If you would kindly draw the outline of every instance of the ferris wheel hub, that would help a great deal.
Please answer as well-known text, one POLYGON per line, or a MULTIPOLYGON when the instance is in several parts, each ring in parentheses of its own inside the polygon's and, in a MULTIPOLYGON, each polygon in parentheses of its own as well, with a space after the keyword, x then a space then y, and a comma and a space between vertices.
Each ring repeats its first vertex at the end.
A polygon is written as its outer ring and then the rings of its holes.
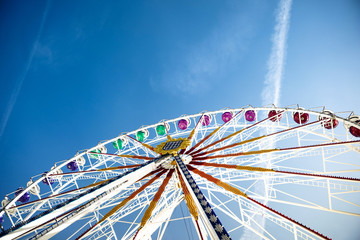
POLYGON ((191 155, 185 155, 185 154, 181 156, 181 158, 183 161, 185 165, 190 163, 192 160, 193 159, 191 155))
POLYGON ((181 138, 173 139, 171 138, 155 147, 155 152, 156 152, 162 155, 169 154, 174 154, 176 155, 180 150, 185 149, 191 144, 191 141, 187 138, 181 138))

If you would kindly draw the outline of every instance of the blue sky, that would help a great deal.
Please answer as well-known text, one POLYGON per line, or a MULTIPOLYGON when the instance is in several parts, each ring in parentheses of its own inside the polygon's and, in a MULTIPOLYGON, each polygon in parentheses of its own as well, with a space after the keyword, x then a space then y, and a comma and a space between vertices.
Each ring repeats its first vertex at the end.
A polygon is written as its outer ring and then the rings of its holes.
MULTIPOLYGON (((0 100, 1 133, 0 138, 1 169, 0 197, 26 184, 30 176, 47 171, 55 162, 70 158, 79 150, 94 146, 101 140, 108 139, 141 126, 205 110, 214 110, 226 107, 240 107, 246 105, 263 106, 261 95, 268 70, 268 63, 273 43, 272 38, 276 24, 276 12, 278 1, 257 0, 252 1, 143 1, 135 3, 131 1, 1 1, 0 6, 0 100)), ((360 106, 357 102, 360 83, 360 2, 355 0, 333 1, 304 1, 292 2, 280 96, 280 107, 298 103, 305 108, 323 106, 336 112, 352 111, 360 115, 360 106)))

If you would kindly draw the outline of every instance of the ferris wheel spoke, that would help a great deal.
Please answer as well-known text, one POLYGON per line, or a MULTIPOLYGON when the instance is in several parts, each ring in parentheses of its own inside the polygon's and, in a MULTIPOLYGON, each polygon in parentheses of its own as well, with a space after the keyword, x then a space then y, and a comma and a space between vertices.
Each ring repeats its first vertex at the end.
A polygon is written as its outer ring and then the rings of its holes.
MULTIPOLYGON (((188 137, 188 140, 190 140, 190 144, 191 146, 193 139, 194 134, 195 136, 195 132, 200 122, 205 121, 203 118, 205 116, 203 115, 202 114, 194 128, 190 133, 188 137)), ((186 147, 185 149, 181 149, 179 153, 180 154, 184 154, 186 150, 186 147)))
POLYGON ((194 157, 193 160, 201 161, 204 160, 216 159, 233 157, 240 156, 254 155, 267 153, 276 152, 274 151, 279 151, 279 149, 266 149, 264 150, 258 150, 246 152, 231 153, 227 154, 218 155, 214 155, 202 157, 194 157))
MULTIPOLYGON (((243 132, 244 131, 254 127, 270 119, 272 117, 267 117, 269 118, 266 118, 253 124, 246 127, 227 136, 220 139, 199 149, 192 153, 192 155, 196 156, 199 155, 203 155, 205 154, 200 154, 200 152, 204 151, 204 150, 216 145, 216 144, 220 143, 237 135, 243 132)), ((254 141, 262 138, 265 137, 264 135, 263 137, 259 137, 255 139, 250 140, 250 139, 246 141, 249 142, 254 141)), ((277 114, 276 116, 281 115, 283 111, 282 111, 278 113, 277 114)), ((246 143, 245 141, 244 143, 246 143)))
MULTIPOLYGON (((288 225, 288 224, 292 225, 294 224, 306 231, 299 234, 310 236, 305 233, 309 231, 313 237, 313 233, 314 234, 322 239, 328 239, 321 234, 310 228, 275 210, 266 206, 255 200, 256 202, 258 202, 254 205, 258 207, 251 206, 254 204, 251 204, 254 200, 253 198, 249 196, 245 198, 240 196, 235 195, 229 191, 225 191, 218 188, 212 188, 207 191, 216 199, 218 199, 219 204, 214 204, 214 200, 212 202, 214 205, 214 209, 218 209, 223 212, 229 216, 237 218, 238 215, 232 216, 230 211, 225 207, 227 202, 223 200, 219 200, 214 193, 219 192, 231 198, 228 202, 237 200, 241 202, 245 206, 250 207, 252 213, 258 213, 259 211, 266 211, 270 210, 270 213, 274 215, 279 219, 275 223, 282 225, 288 225), (249 200, 251 201, 245 201, 246 199, 249 200), (260 210, 259 209, 260 206, 260 210)), ((257 221, 253 220, 254 215, 252 216, 248 216, 247 222, 242 221, 245 227, 248 227, 251 222, 255 223, 257 221)), ((291 228, 287 227, 283 228, 293 232, 296 227, 292 226, 291 228)), ((241 211, 245 218, 247 216, 246 211, 241 207, 241 211)), ((314 209, 319 209, 322 207, 318 207, 310 206, 314 209)), ((260 212, 262 216, 266 215, 264 212, 260 212)), ((257 229, 255 231, 261 234, 257 229)), ((306 207, 306 205, 302 205, 302 207, 306 207)), ((251 227, 250 230, 253 230, 251 227)), ((296 231, 293 233, 296 234, 296 231)), ((271 217, 274 218, 274 216, 271 217)), ((261 227, 262 226, 256 226, 261 227)), ((262 199, 264 198, 259 198, 262 199)))
MULTIPOLYGON (((157 187, 158 189, 158 184, 155 183, 150 185, 152 183, 157 179, 153 177, 148 184, 144 183, 148 186, 141 185, 139 186, 134 184, 133 189, 130 189, 123 194, 117 196, 110 199, 102 204, 97 210, 98 212, 102 209, 106 209, 110 207, 113 209, 119 207, 119 201, 128 202, 129 198, 134 199, 123 207, 120 208, 111 215, 111 222, 113 223, 118 222, 122 222, 120 219, 125 217, 142 208, 143 208, 141 202, 147 202, 147 200, 155 194, 157 187), (135 195, 134 191, 138 192, 136 200, 130 195, 135 195), (142 189, 144 191, 137 191, 142 189)), ((94 224, 96 224, 99 220, 98 218, 94 224)), ((103 228, 98 223, 98 227, 103 228)))
MULTIPOLYGON (((298 236, 304 239, 312 239, 314 238, 314 234, 296 224, 271 211, 269 211, 265 208, 261 207, 259 209, 259 205, 255 204, 252 202, 240 197, 236 199, 241 203, 244 214, 248 211, 254 215, 256 215, 272 222, 276 225, 281 227, 284 231, 288 231, 292 233, 295 240, 298 236)), ((269 222, 266 223, 269 224, 269 222)))
POLYGON ((83 234, 78 237, 77 239, 80 239, 84 237, 90 231, 98 225, 100 224, 124 206, 131 200, 135 197, 141 192, 148 186, 161 177, 166 171, 167 170, 163 170, 146 183, 139 188, 139 189, 134 192, 128 197, 122 201, 119 205, 116 206, 112 209, 106 214, 94 225, 90 228, 86 230, 83 234))
MULTIPOLYGON (((287 171, 275 170, 276 173, 279 173, 293 175, 297 175, 309 177, 321 178, 330 179, 334 179, 348 181, 360 182, 360 180, 359 178, 343 177, 339 176, 335 176, 323 174, 315 174, 307 173, 293 172, 287 171)), ((358 169, 357 171, 359 171, 358 169)))
MULTIPOLYGON (((107 217, 108 219, 109 215, 113 215, 111 213, 109 214, 104 216, 103 219, 100 220, 104 221, 107 217)), ((72 212, 77 211, 79 208, 82 209, 80 208, 84 209, 84 207, 82 206, 79 207, 71 211, 72 212)), ((88 203, 84 205, 86 206, 87 205, 92 201, 97 201, 98 197, 95 198, 88 203)), ((110 223, 110 228, 112 232, 113 232, 113 229, 111 224, 110 223)), ((111 198, 112 201, 115 198, 111 198)), ((126 215, 130 213, 129 211, 127 214, 124 215, 126 215)), ((103 204, 103 206, 105 205, 106 207, 106 204, 103 204)), ((115 209, 111 210, 114 211, 114 210, 115 209)), ((70 218, 68 217, 67 217, 65 218, 70 218)), ((98 225, 97 223, 96 226, 98 225)), ((156 180, 155 178, 154 180, 156 180)), ((152 180, 151 182, 153 182, 152 180)), ((148 183, 147 185, 149 185, 148 183)), ((85 212, 84 214, 86 214, 85 212)), ((51 228, 53 228, 52 226, 51 228)), ((111 233, 113 234, 115 233, 111 233)), ((78 217, 79 219, 79 216, 78 217)))
POLYGON ((281 173, 282 174, 297 175, 309 177, 321 178, 332 179, 336 179, 348 181, 360 182, 360 178, 354 178, 337 176, 333 176, 324 174, 313 174, 309 173, 293 172, 287 171, 277 170, 266 168, 259 167, 243 166, 239 165, 221 164, 215 163, 199 162, 193 161, 189 164, 204 166, 212 167, 225 168, 233 169, 250 171, 267 172, 281 173))
MULTIPOLYGON (((288 153, 284 154, 279 157, 279 153, 276 155, 268 155, 265 159, 265 161, 260 159, 257 155, 253 155, 252 157, 244 158, 245 157, 239 158, 237 158, 241 156, 239 156, 223 159, 221 160, 223 161, 230 162, 234 162, 234 161, 230 159, 240 160, 243 164, 247 163, 251 165, 254 164, 262 164, 266 162, 270 161, 274 164, 276 163, 272 161, 278 160, 278 158, 282 159, 282 161, 288 159, 291 157, 300 156, 312 151, 313 156, 315 152, 314 149, 309 149, 311 150, 307 150, 307 152, 298 150, 296 151, 289 151, 288 153)), ((246 148, 236 148, 234 147, 230 149, 226 152, 225 153, 235 153, 240 151, 243 152, 251 152, 251 150, 257 148, 259 144, 253 144, 251 145, 247 145, 246 148)), ((287 134, 287 136, 283 136, 280 138, 283 140, 287 138, 285 137, 292 137, 290 136, 294 134, 287 134)), ((272 141, 277 141, 281 139, 270 139, 269 139, 269 143, 272 141)), ((342 149, 337 153, 340 154, 344 152, 344 150, 342 149)), ((322 153, 319 150, 317 154, 322 153)), ((328 152, 331 150, 325 150, 328 152)))
MULTIPOLYGON (((248 194, 250 193, 259 197, 263 197, 260 195, 255 193, 256 189, 254 191, 250 191, 250 189, 258 180, 262 180, 265 178, 272 182, 272 184, 274 187, 278 185, 291 184, 292 186, 299 185, 308 186, 306 187, 326 188, 330 191, 331 190, 330 196, 339 195, 345 196, 345 194, 356 193, 360 191, 360 186, 357 184, 343 184, 346 182, 352 183, 350 182, 358 183, 360 179, 351 179, 340 177, 327 176, 323 176, 316 178, 311 175, 295 174, 276 174, 276 172, 269 174, 264 175, 262 174, 248 174, 241 171, 235 170, 234 165, 226 171, 222 171, 217 167, 215 171, 210 171, 213 176, 217 176, 232 184, 240 189, 244 192, 248 194), (242 181, 253 181, 253 184, 247 188, 243 188, 235 183, 242 181), (238 174, 234 175, 232 172, 236 171, 238 174), (243 176, 243 178, 238 178, 234 176, 239 176, 243 176), (231 175, 231 180, 227 178, 231 175), (318 181, 321 179, 323 181, 318 181), (327 181, 331 180, 331 182, 327 181)), ((357 206, 358 204, 348 201, 348 203, 357 206)), ((276 188, 270 188, 271 191, 277 191, 276 188)), ((214 164, 214 166, 220 166, 218 164, 214 164)))
MULTIPOLYGON (((7 235, 19 236, 20 235, 27 231, 22 228, 26 223, 30 226, 40 226, 48 221, 53 218, 50 216, 59 216, 59 213, 62 212, 67 211, 75 206, 78 206, 87 201, 93 199, 88 203, 93 204, 92 202, 97 203, 104 197, 108 198, 116 194, 114 190, 120 187, 124 188, 125 187, 130 185, 136 178, 131 179, 130 175, 131 176, 135 177, 134 172, 138 173, 140 169, 144 177, 148 171, 155 167, 155 161, 150 161, 135 169, 129 170, 129 171, 109 181, 95 187, 66 201, 61 204, 59 204, 53 208, 50 208, 48 211, 38 215, 29 220, 31 224, 24 222, 17 226, 14 230, 12 229, 7 235), (97 197, 93 198, 89 193, 96 195, 97 197)), ((75 214, 71 216, 76 218, 76 215, 79 212, 74 211, 75 214)), ((161 161, 163 157, 156 159, 161 161)), ((48 231, 47 231, 42 233, 47 235, 48 231)), ((82 212, 83 208, 80 208, 79 211, 82 212)), ((49 231, 54 231, 52 227, 49 231)), ((57 222, 57 226, 61 225, 57 222)))
MULTIPOLYGON (((106 180, 91 184, 80 188, 67 191, 59 194, 51 195, 47 197, 36 200, 23 204, 11 207, 9 210, 15 209, 19 209, 23 213, 31 212, 34 208, 39 209, 45 203, 46 203, 50 206, 54 205, 49 202, 53 200, 53 202, 57 204, 62 204, 65 202, 75 198, 86 193, 84 190, 95 187, 99 185, 104 184, 110 180, 112 179, 107 179, 109 180, 106 180)), ((25 219, 25 220, 30 219, 28 215, 25 219)))
POLYGON ((356 140, 352 141, 346 141, 340 142, 324 143, 320 144, 303 146, 293 147, 274 149, 267 149, 254 151, 244 152, 233 153, 218 155, 214 155, 202 157, 194 157, 193 160, 199 160, 197 161, 203 160, 232 157, 241 156, 251 155, 258 154, 269 153, 277 151, 290 151, 302 149, 325 147, 338 145, 342 145, 358 143, 360 142, 360 140, 356 140))
MULTIPOLYGON (((166 188, 165 193, 168 197, 167 199, 162 197, 158 203, 152 214, 150 219, 147 223, 139 232, 139 237, 142 238, 141 236, 146 233, 150 234, 160 227, 162 223, 166 221, 166 219, 170 218, 172 212, 175 207, 183 200, 182 195, 180 191, 166 188)), ((134 235, 134 233, 138 228, 140 221, 137 220, 141 214, 139 212, 139 216, 137 216, 133 223, 131 223, 132 228, 129 227, 128 231, 123 235, 123 239, 127 239, 134 235)), ((137 204, 138 208, 142 207, 141 211, 145 211, 146 207, 151 199, 155 195, 157 191, 159 186, 158 185, 152 195, 142 199, 137 200, 137 204), (145 201, 147 204, 144 204, 145 201)), ((113 222, 119 222, 120 217, 126 216, 124 215, 119 215, 112 218, 113 222)), ((123 211, 124 212, 128 211, 125 208, 123 211)))
POLYGON ((213 163, 203 162, 191 161, 190 164, 195 165, 211 167, 224 168, 242 170, 252 171, 267 172, 276 172, 275 170, 267 168, 257 167, 247 166, 235 165, 225 164, 213 163))
POLYGON ((247 197, 247 195, 238 189, 233 187, 230 185, 212 176, 189 165, 188 164, 188 169, 193 172, 200 176, 200 177, 204 178, 209 181, 223 188, 228 191, 240 196, 247 197))
POLYGON ((97 201, 99 198, 99 196, 90 201, 66 212, 59 215, 47 221, 36 226, 17 237, 20 237, 25 236, 31 233, 35 232, 35 235, 29 238, 29 239, 33 240, 38 239, 46 235, 47 237, 48 238, 56 234, 57 232, 62 230, 68 226, 67 221, 68 220, 74 217, 78 219, 85 215, 86 213, 85 209, 89 210, 89 209, 93 208, 93 203, 97 201))
POLYGON ((190 212, 190 213, 195 220, 196 221, 198 221, 198 214, 195 203, 194 202, 193 198, 192 198, 190 193, 184 181, 184 180, 181 175, 178 168, 176 168, 178 179, 179 177, 181 187, 183 191, 186 202, 187 205, 190 212))
POLYGON ((141 181, 147 178, 156 173, 163 171, 165 169, 159 168, 157 169, 156 169, 148 173, 144 176, 137 181, 141 181))
POLYGON ((246 144, 256 141, 261 140, 268 137, 271 137, 289 132, 310 126, 316 124, 314 123, 319 123, 319 121, 315 121, 310 123, 298 126, 296 126, 292 128, 283 130, 269 134, 256 137, 242 141, 216 148, 213 149, 209 151, 204 152, 200 152, 215 145, 236 135, 241 133, 243 131, 258 124, 267 119, 263 120, 258 122, 246 128, 239 130, 239 131, 229 135, 226 137, 216 141, 215 142, 204 147, 196 152, 193 152, 192 155, 194 158, 210 154, 216 152, 222 151, 227 149, 232 148, 246 144))
MULTIPOLYGON (((104 222, 107 224, 98 225, 90 234, 89 239, 98 239, 108 234, 108 232, 112 230, 112 225, 116 223, 117 222, 121 222, 120 220, 113 219, 112 223, 111 221, 104 222)), ((127 239, 127 236, 131 235, 136 229, 135 225, 137 225, 137 221, 145 209, 146 206, 141 205, 137 205, 133 210, 132 212, 134 212, 138 211, 138 212, 132 222, 122 222, 124 223, 128 225, 126 232, 124 233, 124 237, 121 239, 127 239)), ((126 216, 130 213, 127 213, 122 216, 126 216)))
POLYGON ((251 139, 245 140, 238 143, 234 143, 223 147, 217 148, 214 149, 209 151, 195 154, 195 151, 194 154, 192 155, 194 159, 201 156, 210 154, 215 152, 222 151, 226 149, 232 148, 238 146, 259 140, 267 136, 259 136, 261 137, 256 137, 251 139))
MULTIPOLYGON (((130 205, 126 205, 123 209, 122 213, 119 211, 111 217, 111 221, 107 221, 100 225, 94 230, 98 232, 91 231, 91 239, 94 239, 94 235, 95 237, 99 231, 106 232, 110 230, 111 226, 117 223, 123 223, 122 229, 127 229, 123 235, 122 239, 127 239, 131 237, 137 229, 139 223, 138 219, 140 218, 143 211, 145 211, 146 205, 140 203, 146 201, 146 199, 139 199, 135 202, 139 202, 137 204, 132 206, 131 213, 126 208, 130 205), (137 215, 134 219, 133 222, 123 221, 121 219, 137 211, 139 211, 137 215)), ((156 230, 161 224, 158 224, 164 222, 169 218, 173 209, 182 201, 181 195, 178 191, 171 194, 170 195, 173 200, 169 206, 164 200, 158 204, 160 208, 156 208, 152 215, 152 217, 149 223, 145 225, 143 229, 146 233, 150 234, 156 230)), ((142 231, 139 232, 141 237, 142 231)))
POLYGON ((174 169, 170 169, 168 172, 168 173, 163 182, 159 188, 159 189, 153 198, 153 199, 150 203, 150 204, 143 217, 140 224, 139 228, 135 234, 134 239, 136 239, 136 237, 139 231, 140 230, 144 227, 146 223, 149 219, 150 218, 153 211, 156 206, 156 205, 170 180, 174 171, 174 169))
MULTIPOLYGON (((125 155, 131 155, 140 156, 144 154, 146 155, 145 158, 149 158, 149 156, 151 156, 158 157, 158 153, 155 152, 153 148, 153 147, 146 143, 140 141, 128 135, 123 136, 127 139, 128 139, 128 143, 130 146, 126 151, 120 152, 123 153, 125 155)), ((140 158, 135 158, 138 159, 142 159, 140 158)))
POLYGON ((144 147, 152 151, 152 152, 157 154, 157 153, 154 148, 154 147, 151 146, 136 139, 128 135, 127 136, 127 137, 139 143, 144 147))
POLYGON ((184 153, 189 154, 190 154, 198 147, 207 140, 211 137, 223 127, 228 124, 239 115, 242 111, 242 110, 238 112, 234 117, 229 120, 231 121, 225 122, 210 133, 205 137, 202 139, 187 151, 184 153))
MULTIPOLYGON (((146 188, 142 193, 144 194, 139 194, 136 200, 134 200, 127 205, 116 212, 111 216, 111 221, 107 221, 100 225, 98 225, 91 231, 88 234, 90 238, 95 235, 101 230, 101 232, 105 232, 109 230, 111 225, 115 224, 116 223, 123 223, 127 224, 127 230, 125 234, 124 233, 125 236, 131 232, 136 230, 135 225, 137 226, 137 221, 140 216, 145 209, 146 208, 146 204, 141 204, 141 202, 146 202, 149 197, 153 196, 156 193, 152 191, 147 193, 146 188), (136 217, 134 218, 132 222, 124 221, 120 220, 136 212, 138 212, 136 217), (98 232, 94 233, 94 230, 98 232)), ((110 207, 111 206, 105 204, 104 208, 106 206, 110 207)), ((98 220, 96 220, 94 223, 95 225, 98 220)))
POLYGON ((176 171, 180 182, 181 187, 183 191, 185 200, 186 200, 186 204, 189 210, 192 217, 193 217, 193 221, 195 221, 197 229, 198 232, 201 240, 203 240, 203 235, 198 222, 199 215, 194 201, 186 185, 184 180, 181 175, 179 168, 179 165, 177 165, 176 171))
POLYGON ((245 130, 247 129, 245 128, 242 129, 231 134, 216 141, 201 148, 191 153, 188 153, 194 156, 201 155, 200 152, 213 146, 228 139, 241 133, 245 130))
MULTIPOLYGON (((232 144, 239 141, 243 141, 248 139, 252 137, 255 133, 261 129, 261 125, 256 125, 252 127, 248 128, 248 124, 240 124, 241 122, 239 118, 236 122, 234 121, 231 125, 229 124, 224 127, 211 138, 208 141, 201 145, 201 147, 206 147, 210 144, 214 143, 214 141, 217 141, 222 139, 225 138, 222 142, 219 143, 220 146, 224 146, 232 144), (236 132, 239 134, 234 134, 232 133, 236 132), (231 136, 233 137, 229 137, 229 135, 231 136)), ((212 146, 211 146, 207 149, 214 149, 216 145, 212 146)), ((190 154, 192 154, 192 155, 201 153, 197 151, 190 154)))
MULTIPOLYGON (((234 145, 237 145, 235 144, 229 147, 234 147, 230 149, 233 151, 230 151, 230 153, 234 151, 235 150, 234 145)), ((220 149, 219 150, 223 150, 229 148, 226 146, 220 149)), ((267 135, 268 136, 278 134, 278 132, 275 132, 275 133, 267 135)), ((317 121, 315 122, 313 122, 306 125, 312 125, 317 122, 319 122, 317 121)), ((294 134, 290 132, 290 135, 288 134, 286 134, 290 136, 293 135, 294 134)), ((283 133, 288 131, 282 131, 279 133, 283 133)), ((321 145, 316 145, 320 148, 321 145)), ((197 157, 198 156, 194 156, 196 160, 197 157)), ((281 137, 281 139, 284 139, 284 137, 281 137)), ((347 146, 351 145, 349 144, 345 145, 347 146)), ((301 127, 305 126, 304 124, 303 126, 299 126, 301 127)), ((272 139, 272 141, 274 140, 276 139, 272 139)), ((257 145, 253 145, 254 147, 257 145)), ((353 147, 351 148, 355 148, 357 147, 353 147)), ((210 154, 212 152, 211 150, 210 154)), ((257 162, 259 162, 258 159, 257 162)), ((217 150, 213 150, 216 151, 217 151, 217 150)), ((351 143, 350 141, 349 143, 351 143)), ((206 153, 208 153, 207 151, 206 153)))
POLYGON ((218 127, 210 133, 205 137, 203 138, 197 143, 187 151, 184 153, 188 154, 191 154, 193 151, 195 149, 211 137, 217 132, 218 132, 223 125, 219 127, 218 127))
POLYGON ((137 234, 137 238, 140 239, 144 239, 152 235, 157 229, 158 231, 158 235, 157 239, 162 239, 169 222, 171 221, 171 216, 174 210, 183 200, 183 195, 180 191, 176 191, 171 195, 170 196, 172 200, 169 204, 166 200, 158 203, 156 208, 153 212, 151 217, 147 223, 145 224, 143 228, 139 229, 139 231, 137 234))
POLYGON ((311 232, 317 236, 323 238, 321 239, 326 239, 330 240, 330 238, 302 224, 287 216, 267 206, 256 200, 249 197, 247 199, 268 210, 277 215, 278 215, 287 220, 294 223, 302 228, 307 230, 307 231, 311 232))
MULTIPOLYGON (((259 202, 245 194, 240 194, 235 191, 230 190, 230 192, 234 193, 240 196, 242 196, 269 210, 278 215, 290 221, 320 237, 326 239, 330 239, 325 236, 321 234, 290 218, 267 206, 259 202)), ((188 166, 189 170, 193 171, 199 175, 199 176, 203 177, 219 186, 220 186, 229 191, 229 188, 225 188, 221 183, 221 181, 210 176, 205 173, 193 168, 194 167, 188 166)), ((317 206, 316 209, 324 209, 323 207, 317 206)), ((331 210, 334 212, 339 212, 341 211, 331 210)), ((296 197, 298 199, 302 199, 297 197, 296 197)), ((302 205, 303 207, 306 205, 302 205)))

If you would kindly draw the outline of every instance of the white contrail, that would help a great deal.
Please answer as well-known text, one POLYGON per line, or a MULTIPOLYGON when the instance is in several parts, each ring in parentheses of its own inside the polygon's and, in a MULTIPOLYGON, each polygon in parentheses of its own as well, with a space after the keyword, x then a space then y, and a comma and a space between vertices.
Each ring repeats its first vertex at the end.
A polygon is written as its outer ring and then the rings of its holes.
MULTIPOLYGON (((281 82, 283 74, 284 63, 286 55, 286 44, 288 31, 289 27, 290 13, 292 2, 292 0, 280 0, 278 7, 276 11, 276 23, 272 37, 272 47, 270 56, 268 62, 268 71, 266 76, 265 85, 262 92, 262 105, 266 105, 272 103, 278 107, 280 103, 280 98, 281 82)), ((268 179, 264 179, 264 183, 260 183, 255 186, 255 192, 262 193, 266 199, 267 190, 269 182, 268 179)), ((259 215, 253 217, 253 221, 257 222, 259 227, 255 229, 261 234, 265 231, 260 227, 265 228, 266 222, 264 218, 259 215)), ((249 229, 246 229, 241 239, 261 239, 261 237, 257 235, 249 229)), ((267 163, 264 167, 269 167, 265 166, 271 163, 267 163)), ((267 146, 265 147, 272 148, 271 146, 267 146)))
POLYGON ((0 140, 2 136, 7 125, 8 120, 11 114, 24 81, 28 73, 33 60, 34 55, 43 29, 50 6, 51 0, 48 0, 42 18, 41 22, 40 27, 36 36, 35 41, 32 48, 24 71, 18 80, 15 86, 15 88, 10 97, 10 99, 6 109, 2 117, 0 124, 1 128, 0 129, 0 140))
POLYGON ((280 0, 276 16, 276 24, 274 29, 274 33, 272 37, 272 47, 271 54, 268 61, 268 70, 265 82, 265 86, 262 92, 262 105, 273 103, 278 107, 280 103, 280 99, 281 81, 282 80, 284 64, 286 56, 286 44, 289 26, 290 14, 292 0, 280 0))

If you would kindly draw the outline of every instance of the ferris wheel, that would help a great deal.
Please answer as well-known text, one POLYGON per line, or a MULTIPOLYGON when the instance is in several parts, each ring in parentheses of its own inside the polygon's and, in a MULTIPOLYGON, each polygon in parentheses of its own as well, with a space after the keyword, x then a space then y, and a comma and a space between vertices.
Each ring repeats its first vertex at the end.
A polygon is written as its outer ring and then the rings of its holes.
POLYGON ((360 117, 353 114, 346 116, 323 109, 305 109, 298 107, 278 108, 274 106, 257 108, 248 106, 236 109, 226 109, 183 116, 148 126, 144 126, 134 131, 122 134, 110 140, 102 141, 95 147, 79 152, 68 160, 55 163, 51 169, 30 179, 26 185, 9 194, 2 200, 0 216, 1 228, 0 239, 47 239, 53 237, 59 239, 252 239, 344 239, 356 232, 360 222, 360 117))

